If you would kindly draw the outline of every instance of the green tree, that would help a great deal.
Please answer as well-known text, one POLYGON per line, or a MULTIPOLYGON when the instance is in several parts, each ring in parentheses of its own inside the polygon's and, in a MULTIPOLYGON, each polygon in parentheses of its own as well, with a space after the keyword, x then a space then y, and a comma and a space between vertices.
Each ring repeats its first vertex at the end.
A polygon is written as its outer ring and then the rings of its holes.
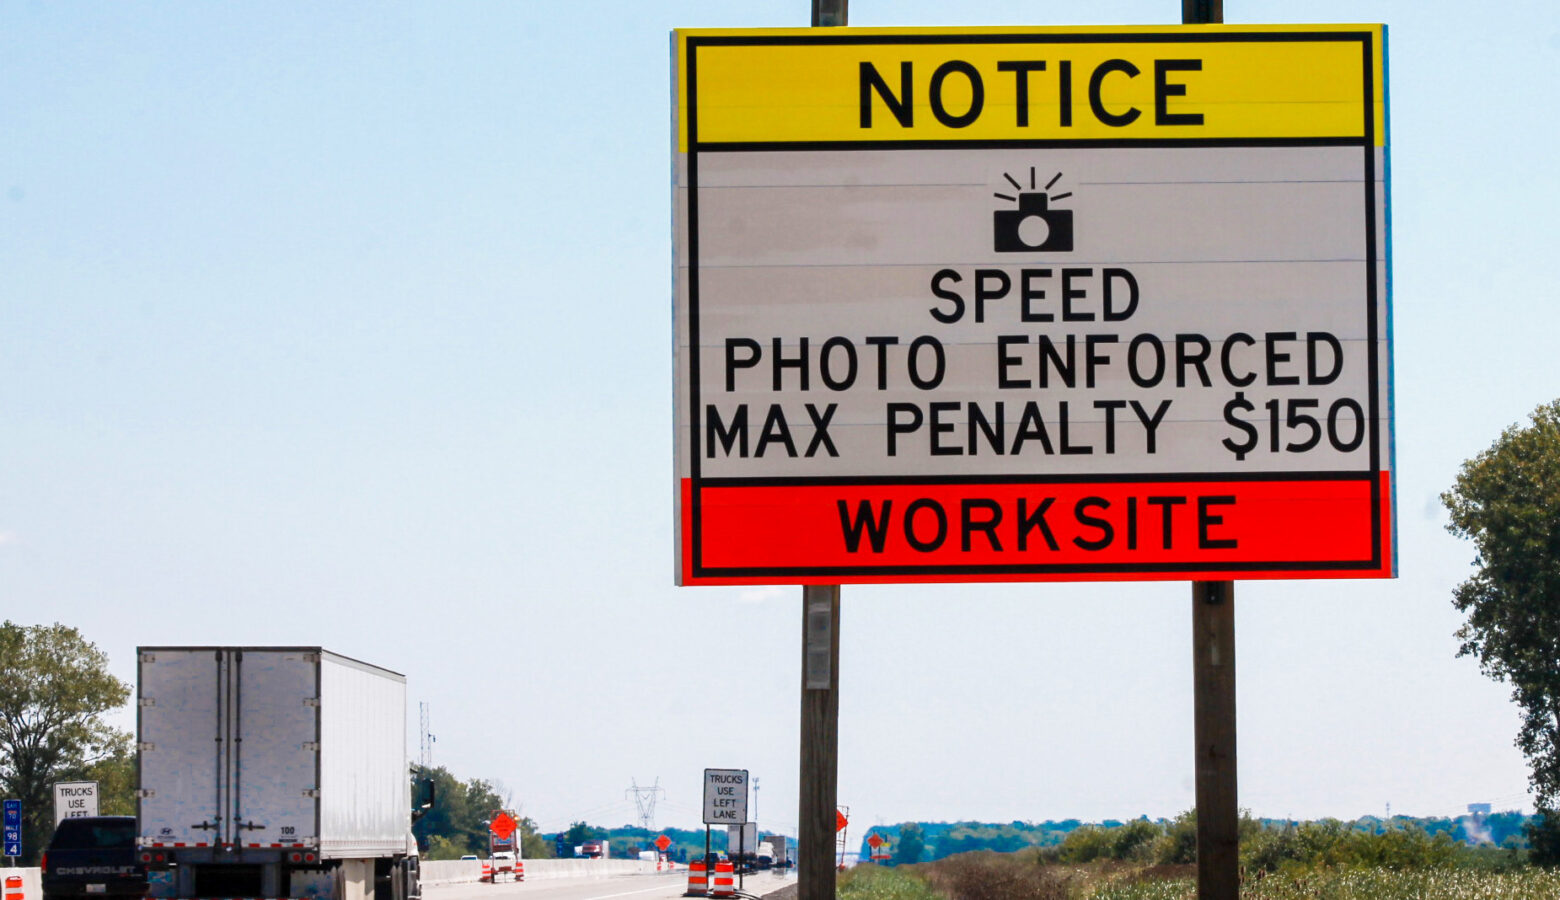
POLYGON ((1551 810, 1541 810, 1525 828, 1530 848, 1529 858, 1536 864, 1551 867, 1560 864, 1560 815, 1551 810))
POLYGON ((52 783, 79 778, 118 753, 127 755, 129 736, 105 723, 101 715, 126 703, 131 687, 109 673, 107 656, 76 630, 63 625, 23 626, 7 621, 0 625, 0 793, 22 801, 24 813, 24 864, 31 864, 53 834, 52 783))
POLYGON ((565 844, 571 847, 577 847, 589 840, 604 839, 606 835, 601 829, 594 828, 583 821, 572 822, 570 827, 565 833, 565 844))
POLYGON ((412 797, 421 797, 419 783, 426 780, 433 783, 435 794, 433 806, 413 824, 412 831, 422 850, 432 859, 456 858, 465 853, 469 835, 461 823, 467 818, 465 791, 458 780, 443 767, 426 768, 415 765, 411 767, 412 797))
POLYGON ((97 782, 98 788, 99 813, 103 815, 135 815, 137 811, 135 792, 138 781, 137 760, 131 737, 128 733, 120 732, 114 736, 98 759, 84 766, 79 773, 79 780, 97 782))
MULTIPOLYGON (((1456 633, 1461 642, 1458 654, 1476 656, 1485 675, 1511 684, 1513 700, 1522 708, 1523 718, 1516 742, 1530 763, 1530 784, 1540 811, 1554 812, 1560 805, 1560 400, 1535 409, 1529 427, 1511 426, 1486 450, 1463 464, 1453 488, 1441 496, 1450 514, 1448 530, 1475 542, 1477 572, 1454 590, 1454 606, 1468 617, 1456 633)), ((1543 815, 1542 823, 1556 823, 1556 815, 1543 815)))
MULTIPOLYGON (((472 779, 463 783, 443 767, 425 768, 413 765, 410 775, 413 783, 412 797, 420 796, 419 782, 432 780, 435 788, 435 804, 413 826, 413 834, 430 859, 451 859, 466 854, 485 855, 489 850, 489 824, 494 811, 507 807, 507 799, 493 783, 482 779, 472 779)), ((523 840, 529 819, 523 819, 521 823, 523 840)), ((531 845, 522 843, 522 852, 531 845)), ((530 828, 534 834, 534 823, 530 823, 530 828)))
POLYGON ((893 854, 893 861, 894 865, 907 864, 914 864, 920 862, 924 854, 925 848, 925 843, 922 829, 915 823, 911 822, 900 825, 898 841, 893 854))
POLYGON ((429 860, 456 860, 466 853, 464 848, 456 845, 454 841, 440 834, 432 834, 427 837, 423 851, 425 858, 429 860))
POLYGON ((555 848, 554 843, 538 831, 535 821, 529 817, 521 817, 519 820, 522 855, 524 859, 546 859, 555 857, 555 848))

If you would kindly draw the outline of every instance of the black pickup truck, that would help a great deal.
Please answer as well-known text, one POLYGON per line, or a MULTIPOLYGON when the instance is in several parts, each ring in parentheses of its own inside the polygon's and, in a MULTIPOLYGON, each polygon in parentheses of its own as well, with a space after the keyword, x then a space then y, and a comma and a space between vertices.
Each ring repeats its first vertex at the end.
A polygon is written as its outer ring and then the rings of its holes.
POLYGON ((148 888, 146 867, 139 861, 136 849, 136 819, 130 816, 71 817, 61 820, 41 862, 41 884, 44 900, 65 900, 69 898, 104 896, 121 898, 145 896, 148 888))

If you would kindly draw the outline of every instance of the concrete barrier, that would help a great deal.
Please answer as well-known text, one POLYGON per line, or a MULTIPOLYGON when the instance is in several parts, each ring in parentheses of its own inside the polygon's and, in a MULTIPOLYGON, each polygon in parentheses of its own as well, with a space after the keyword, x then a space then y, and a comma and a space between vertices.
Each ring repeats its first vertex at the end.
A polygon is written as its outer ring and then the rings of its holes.
POLYGON ((41 900, 40 869, 36 867, 28 868, 17 868, 5 867, 0 869, 0 900, 12 900, 12 895, 19 893, 24 900, 41 900), (16 878, 21 880, 19 886, 13 882, 16 878))
MULTIPOLYGON (((657 875, 656 862, 639 860, 560 859, 527 859, 526 864, 527 881, 538 878, 558 878, 607 877, 644 874, 657 875)), ((658 874, 668 874, 664 869, 658 874)))
POLYGON ((433 861, 423 860, 420 865, 421 880, 424 885, 433 885, 479 881, 482 869, 482 861, 445 860, 433 861))
MULTIPOLYGON (((679 877, 685 877, 685 867, 657 872, 656 862, 639 860, 551 859, 524 860, 526 879, 609 877, 645 874, 675 874, 679 877)), ((424 860, 421 864, 421 881, 427 885, 476 883, 480 880, 482 861, 443 860, 437 861, 424 860)), ((42 900, 39 868, 0 868, 0 886, 4 885, 7 878, 20 877, 23 900, 42 900)), ((0 891, 0 900, 10 900, 4 895, 18 892, 14 887, 0 891)))
MULTIPOLYGON (((617 876, 647 874, 668 874, 685 875, 685 868, 663 869, 658 873, 654 860, 545 859, 526 859, 524 863, 526 879, 612 877, 617 876)), ((422 882, 431 885, 471 882, 478 882, 481 875, 481 861, 425 861, 421 862, 422 882)), ((35 896, 26 900, 39 900, 35 896)))

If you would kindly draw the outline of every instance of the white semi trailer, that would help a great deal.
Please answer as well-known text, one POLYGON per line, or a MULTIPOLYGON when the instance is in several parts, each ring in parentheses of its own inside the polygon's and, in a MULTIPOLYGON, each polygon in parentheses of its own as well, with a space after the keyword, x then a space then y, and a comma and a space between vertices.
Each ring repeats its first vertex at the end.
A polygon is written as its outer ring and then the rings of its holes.
POLYGON ((418 854, 410 829, 412 815, 408 761, 405 754, 406 704, 404 675, 313 647, 143 647, 138 649, 138 849, 152 880, 151 896, 170 898, 315 898, 319 900, 416 900, 420 895, 418 854))

